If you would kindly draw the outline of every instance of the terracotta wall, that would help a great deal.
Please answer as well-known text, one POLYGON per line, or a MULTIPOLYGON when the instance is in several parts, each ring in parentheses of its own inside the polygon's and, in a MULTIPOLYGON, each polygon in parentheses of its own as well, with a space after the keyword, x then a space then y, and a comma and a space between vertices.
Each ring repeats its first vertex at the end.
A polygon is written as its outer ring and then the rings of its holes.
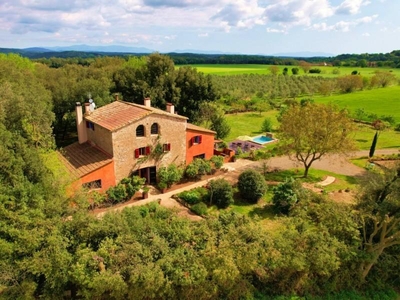
POLYGON ((209 159, 213 156, 214 152, 214 133, 204 132, 188 129, 186 131, 186 165, 190 164, 192 161, 194 156, 199 156, 197 155, 205 154, 205 159, 209 159), (201 136, 201 143, 192 143, 192 138, 197 136, 201 136))
POLYGON ((102 184, 102 188, 99 191, 105 192, 109 187, 114 186, 115 186, 116 183, 114 169, 114 163, 113 161, 99 169, 96 170, 86 175, 79 179, 79 182, 78 180, 80 186, 84 184, 84 183, 88 183, 96 180, 101 179, 102 184))

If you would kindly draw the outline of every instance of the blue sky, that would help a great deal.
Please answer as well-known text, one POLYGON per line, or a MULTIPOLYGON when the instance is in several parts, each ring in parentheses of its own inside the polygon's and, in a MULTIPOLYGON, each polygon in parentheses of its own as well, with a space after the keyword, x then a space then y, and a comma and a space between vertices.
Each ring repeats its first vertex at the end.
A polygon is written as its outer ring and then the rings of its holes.
POLYGON ((400 0, 394 0, 61 0, 0 0, 0 47, 15 48, 55 46, 65 46, 83 44, 96 46, 103 45, 119 45, 137 47, 144 47, 163 52, 186 49, 251 54, 265 54, 302 52, 307 51, 337 54, 346 53, 386 53, 400 48, 400 0))

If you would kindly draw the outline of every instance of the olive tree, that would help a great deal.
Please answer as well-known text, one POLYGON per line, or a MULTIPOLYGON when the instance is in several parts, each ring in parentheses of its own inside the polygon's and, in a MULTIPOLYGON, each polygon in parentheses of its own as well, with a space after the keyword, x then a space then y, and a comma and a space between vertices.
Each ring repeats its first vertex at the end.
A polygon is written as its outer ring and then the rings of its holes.
POLYGON ((353 123, 345 109, 339 109, 333 105, 326 105, 309 103, 303 106, 297 105, 293 105, 286 110, 281 117, 281 124, 279 130, 279 135, 282 151, 305 166, 304 177, 307 177, 309 169, 314 161, 318 160, 329 154, 340 154, 344 155, 355 148, 352 137, 353 123))

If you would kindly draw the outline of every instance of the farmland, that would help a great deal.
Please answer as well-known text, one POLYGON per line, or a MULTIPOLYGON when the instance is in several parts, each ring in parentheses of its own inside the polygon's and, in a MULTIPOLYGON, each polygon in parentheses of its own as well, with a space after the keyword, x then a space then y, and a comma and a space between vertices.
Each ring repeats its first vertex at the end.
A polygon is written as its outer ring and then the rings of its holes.
MULTIPOLYGON (((251 74, 262 74, 267 75, 271 74, 270 69, 270 65, 254 64, 204 64, 200 65, 190 65, 191 67, 195 67, 198 71, 206 74, 221 75, 221 76, 228 75, 251 74)), ((312 68, 317 68, 321 69, 321 73, 317 74, 306 74, 309 76, 338 77, 338 76, 347 75, 351 74, 355 69, 363 76, 370 77, 374 75, 376 71, 388 71, 396 76, 400 76, 400 69, 392 68, 371 68, 367 67, 363 68, 359 67, 338 67, 318 65, 313 65, 312 68)), ((299 67, 300 71, 299 75, 305 75, 303 71, 299 66, 290 66, 278 65, 279 73, 282 74, 284 68, 287 67, 290 75, 292 67, 299 67)))

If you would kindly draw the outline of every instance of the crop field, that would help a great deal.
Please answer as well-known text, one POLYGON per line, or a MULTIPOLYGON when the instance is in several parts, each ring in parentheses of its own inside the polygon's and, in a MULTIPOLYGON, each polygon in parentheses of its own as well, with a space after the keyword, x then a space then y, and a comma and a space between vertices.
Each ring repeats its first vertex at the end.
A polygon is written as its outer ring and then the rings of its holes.
MULTIPOLYGON (((199 65, 189 65, 196 68, 200 72, 207 74, 221 75, 223 76, 228 75, 251 74, 271 74, 270 69, 269 70, 270 65, 254 64, 203 64, 199 65)), ((374 75, 376 71, 388 71, 399 77, 400 77, 400 69, 382 68, 374 68, 348 67, 344 67, 322 66, 316 65, 311 67, 321 69, 321 73, 317 74, 307 74, 307 76, 312 76, 335 77, 346 75, 350 75, 355 70, 359 72, 363 76, 370 77, 374 75)), ((298 67, 300 70, 298 75, 305 75, 302 69, 298 66, 287 66, 279 65, 279 73, 282 74, 284 68, 287 67, 290 75, 292 67, 298 67)))
POLYGON ((337 94, 329 96, 314 96, 313 99, 319 103, 332 103, 336 104, 340 107, 348 108, 352 113, 357 109, 364 109, 366 113, 373 113, 379 116, 384 115, 391 115, 395 118, 397 123, 400 123, 400 86, 392 86, 390 87, 367 90, 344 94, 337 94))

